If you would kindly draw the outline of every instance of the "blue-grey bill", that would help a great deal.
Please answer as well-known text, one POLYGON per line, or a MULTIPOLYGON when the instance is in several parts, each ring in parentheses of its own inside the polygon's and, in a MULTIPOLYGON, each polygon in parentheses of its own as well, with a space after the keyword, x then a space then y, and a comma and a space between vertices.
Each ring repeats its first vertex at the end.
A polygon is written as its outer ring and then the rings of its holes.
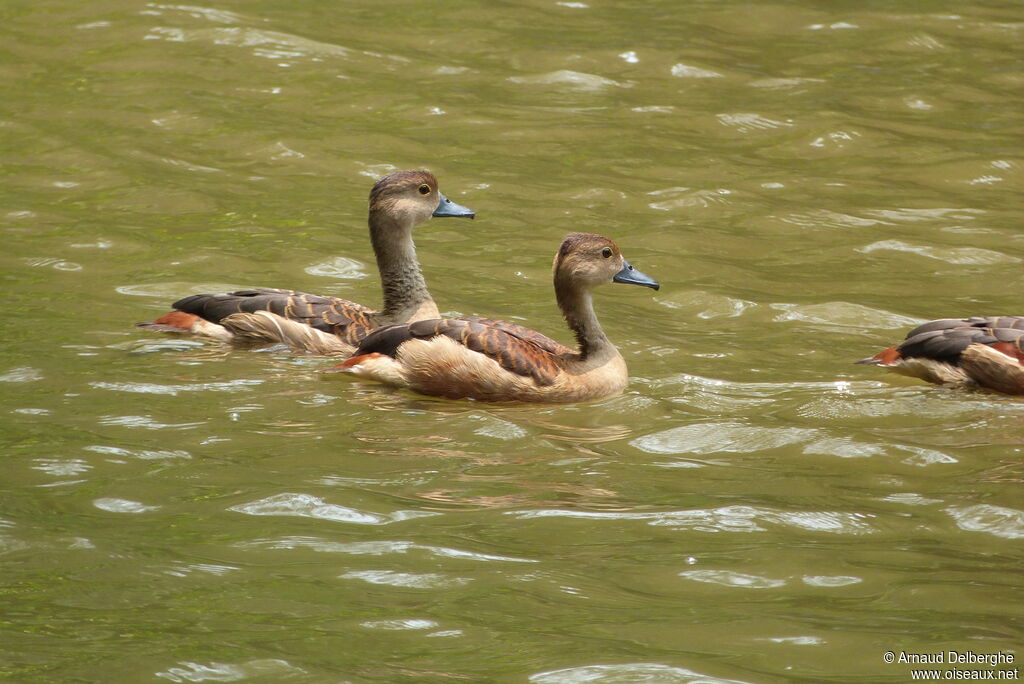
POLYGON ((450 200, 440 192, 440 199, 439 203, 433 214, 434 217, 459 217, 471 219, 475 217, 475 212, 467 207, 458 204, 450 200))
POLYGON ((637 270, 627 261, 623 258, 623 268, 613 277, 613 281, 618 283, 639 285, 651 288, 655 290, 660 290, 660 283, 649 276, 637 270))

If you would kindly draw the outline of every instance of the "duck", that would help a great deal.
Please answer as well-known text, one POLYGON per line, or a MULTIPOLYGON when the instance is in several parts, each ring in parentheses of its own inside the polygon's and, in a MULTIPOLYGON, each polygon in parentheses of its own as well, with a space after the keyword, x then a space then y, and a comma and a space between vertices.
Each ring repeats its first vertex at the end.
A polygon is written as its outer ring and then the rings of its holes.
POLYGON ((225 293, 191 295, 174 302, 173 311, 150 322, 137 323, 137 327, 166 332, 186 332, 227 342, 249 344, 283 343, 295 349, 330 356, 348 356, 371 330, 384 326, 439 317, 439 310, 428 290, 417 259, 412 230, 435 217, 475 218, 474 211, 447 198, 439 189, 436 177, 426 170, 404 170, 387 174, 375 183, 369 194, 368 225, 383 289, 383 308, 378 311, 345 299, 277 288, 254 288, 225 293))
POLYGON ((603 332, 592 305, 592 290, 607 283, 634 284, 658 290, 660 283, 631 266, 612 239, 597 234, 573 233, 564 238, 554 258, 552 270, 556 302, 576 340, 576 348, 568 347, 538 332, 514 323, 488 318, 453 318, 424 320, 380 328, 365 336, 352 356, 333 370, 438 397, 493 402, 567 403, 600 399, 621 394, 629 380, 624 358, 603 332))
POLYGON ((1024 316, 990 316, 980 317, 939 319, 927 322, 909 331, 904 340, 856 363, 883 366, 897 373, 914 377, 936 384, 962 388, 982 388, 1010 395, 1024 395, 1024 316))

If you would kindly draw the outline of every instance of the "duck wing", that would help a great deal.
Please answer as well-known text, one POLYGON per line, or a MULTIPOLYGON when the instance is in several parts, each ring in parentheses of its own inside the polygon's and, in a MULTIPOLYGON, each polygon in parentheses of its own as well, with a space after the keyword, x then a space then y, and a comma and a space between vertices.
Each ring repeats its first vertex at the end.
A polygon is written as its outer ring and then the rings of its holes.
POLYGON ((173 308, 183 312, 197 315, 210 322, 218 323, 232 314, 268 311, 291 321, 307 325, 322 332, 338 335, 344 339, 350 337, 353 344, 374 326, 368 314, 374 313, 371 309, 345 299, 276 288, 253 288, 229 293, 201 294, 186 297, 174 303, 173 308))
POLYGON ((1016 358, 1021 348, 1021 340, 1024 335, 1024 316, 1004 316, 1000 317, 976 317, 956 319, 940 319, 927 322, 909 331, 901 343, 888 347, 871 357, 860 360, 854 363, 893 366, 899 364, 902 359, 919 358, 934 360, 956 366, 959 362, 962 352, 972 344, 983 344, 1016 358))
POLYGON ((926 332, 964 328, 999 329, 1012 329, 1024 331, 1024 316, 991 316, 989 317, 975 317, 956 319, 952 318, 929 321, 909 331, 906 336, 908 340, 917 335, 926 332))
POLYGON ((474 320, 483 325, 496 328, 523 341, 528 342, 549 353, 557 355, 573 354, 577 351, 536 331, 517 324, 497 319, 483 318, 475 318, 474 320))
POLYGON ((576 353, 571 349, 535 331, 516 324, 494 319, 478 318, 452 318, 427 320, 381 328, 370 333, 360 344, 353 357, 376 353, 396 357, 400 348, 404 343, 414 339, 426 340, 444 336, 472 351, 482 354, 494 360, 505 370, 524 377, 531 377, 540 387, 552 384, 561 370, 560 356, 576 353))
POLYGON ((934 327, 928 328, 929 323, 919 327, 926 329, 922 331, 916 329, 896 349, 900 358, 925 358, 956 365, 960 363, 962 353, 971 345, 978 344, 988 346, 1014 359, 1024 361, 1024 317, 1003 317, 987 319, 964 319, 968 320, 985 320, 999 324, 1019 322, 1020 327, 989 327, 982 324, 965 326, 934 327))

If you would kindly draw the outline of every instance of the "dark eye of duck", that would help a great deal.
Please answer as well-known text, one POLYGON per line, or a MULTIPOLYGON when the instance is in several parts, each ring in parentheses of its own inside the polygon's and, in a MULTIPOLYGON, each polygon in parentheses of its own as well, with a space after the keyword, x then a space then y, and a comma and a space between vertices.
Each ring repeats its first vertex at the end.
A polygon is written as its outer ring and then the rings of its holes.
POLYGON ((609 258, 611 257, 613 253, 611 248, 606 246, 602 249, 601 254, 604 258, 609 258))
POLYGON ((418 189, 418 192, 422 195, 426 195, 430 194, 431 190, 430 186, 427 184, 421 184, 418 189))

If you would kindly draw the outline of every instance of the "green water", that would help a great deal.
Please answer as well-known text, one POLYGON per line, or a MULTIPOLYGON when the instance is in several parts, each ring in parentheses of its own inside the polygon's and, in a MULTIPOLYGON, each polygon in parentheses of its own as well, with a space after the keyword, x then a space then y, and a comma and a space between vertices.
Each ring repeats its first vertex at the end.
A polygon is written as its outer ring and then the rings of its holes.
POLYGON ((1014 398, 945 390, 850 363, 896 341, 912 323, 935 317, 1021 313, 1024 80, 1024 7, 1014 2, 469 2, 222 2, 200 6, 105 0, 0 4, 0 260, 5 286, 0 378, 4 478, 0 487, 0 676, 16 682, 909 682, 911 665, 883 662, 884 653, 1014 653, 1019 667, 1024 643, 1024 404, 1014 398), (416 234, 427 280, 443 312, 511 318, 568 342, 550 287, 550 259, 564 233, 583 230, 613 236, 636 267, 662 281, 661 292, 609 286, 595 296, 602 323, 631 366, 627 394, 592 405, 503 407, 427 399, 320 372, 326 362, 278 350, 242 351, 135 330, 184 294, 256 285, 298 288, 377 305, 381 298, 365 229, 366 195, 375 178, 393 168, 432 169, 449 197, 478 211, 476 222, 434 221, 416 234))

